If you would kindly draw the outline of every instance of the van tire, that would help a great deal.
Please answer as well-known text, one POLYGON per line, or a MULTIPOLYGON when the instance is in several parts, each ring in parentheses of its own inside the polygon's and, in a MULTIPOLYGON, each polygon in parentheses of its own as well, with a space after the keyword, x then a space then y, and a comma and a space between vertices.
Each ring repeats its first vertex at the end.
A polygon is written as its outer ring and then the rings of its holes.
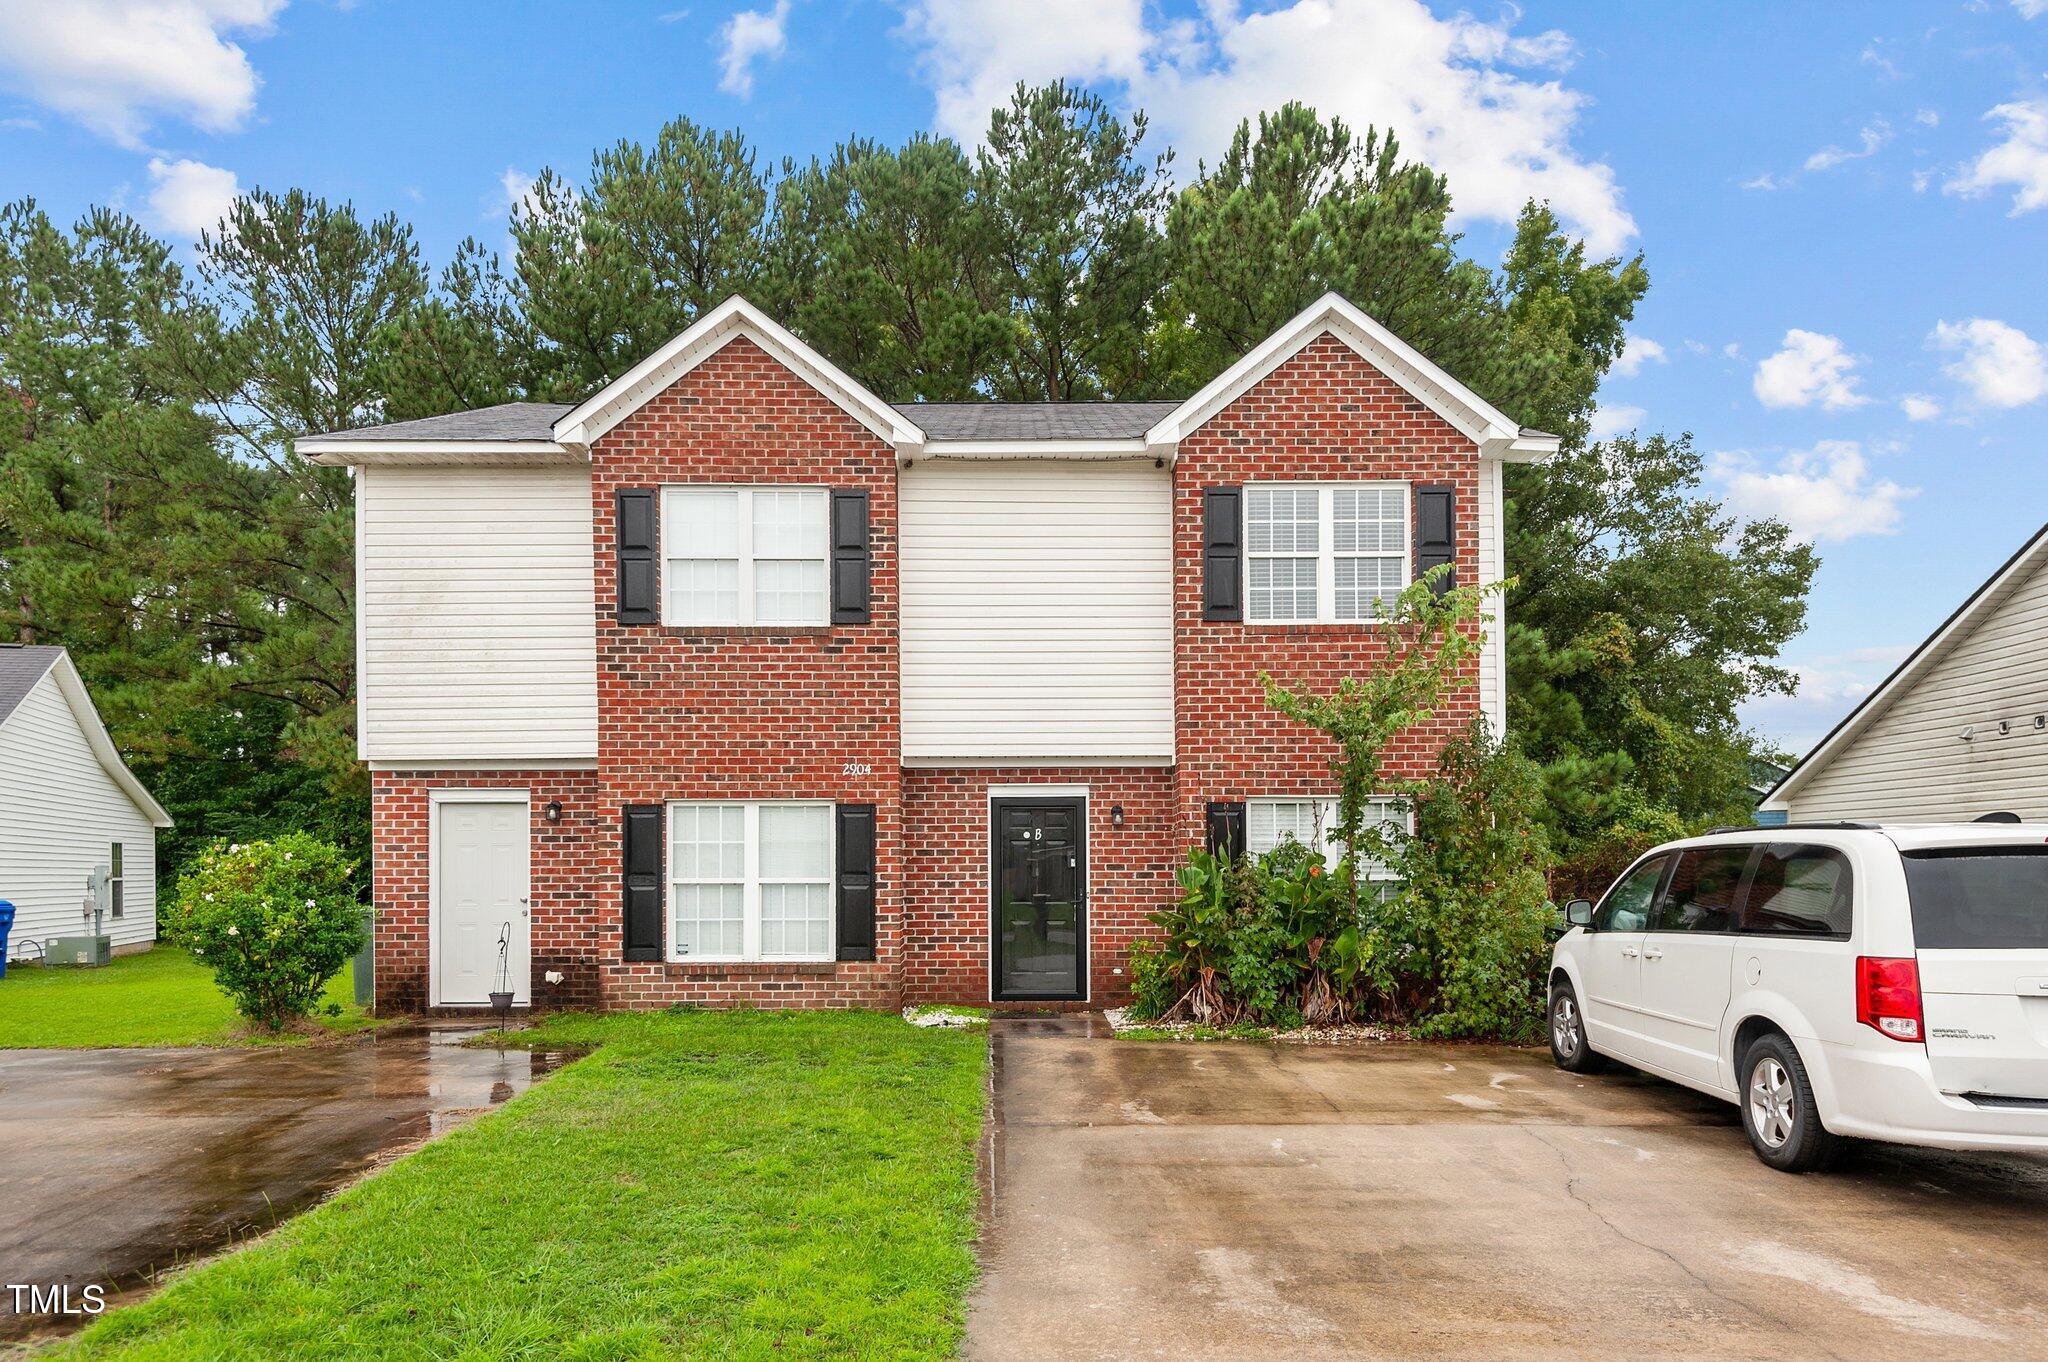
POLYGON ((1568 979, 1560 977, 1553 984, 1546 1013, 1546 1025, 1553 1059, 1558 1068, 1570 1073, 1585 1074, 1597 1073, 1606 1067, 1606 1059, 1591 1049, 1587 1036, 1583 1010, 1568 979))
POLYGON ((1743 1127, 1758 1158, 1771 1167, 1789 1173, 1818 1172, 1828 1168, 1840 1153, 1843 1141, 1825 1129, 1820 1119, 1810 1079, 1794 1044, 1781 1033, 1769 1032, 1757 1038, 1745 1052, 1740 1068, 1739 1106, 1743 1127))

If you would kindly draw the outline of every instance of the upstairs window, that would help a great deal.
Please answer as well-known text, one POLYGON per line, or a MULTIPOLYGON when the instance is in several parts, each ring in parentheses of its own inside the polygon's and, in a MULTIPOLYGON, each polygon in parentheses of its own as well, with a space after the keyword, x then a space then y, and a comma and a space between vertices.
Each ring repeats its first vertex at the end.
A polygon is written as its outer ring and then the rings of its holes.
POLYGON ((1247 621, 1270 623, 1361 623, 1383 617, 1410 580, 1410 516, 1406 483, 1373 482, 1342 484, 1279 484, 1248 487, 1245 492, 1245 546, 1247 569, 1247 621))
POLYGON ((664 492, 661 542, 665 547, 665 624, 688 626, 784 625, 821 628, 829 623, 827 583, 829 492, 825 489, 779 488, 671 487, 664 492))

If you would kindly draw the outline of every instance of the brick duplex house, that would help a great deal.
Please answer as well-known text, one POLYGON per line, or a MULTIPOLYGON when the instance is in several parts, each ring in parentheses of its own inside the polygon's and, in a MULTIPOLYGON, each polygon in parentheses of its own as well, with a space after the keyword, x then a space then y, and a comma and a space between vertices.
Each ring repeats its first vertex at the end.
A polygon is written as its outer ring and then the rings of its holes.
MULTIPOLYGON (((477 1007, 503 978, 521 1006, 649 1007, 674 1003, 892 1007, 911 1002, 1112 1003, 1128 996, 1127 947, 1174 891, 1187 847, 1315 839, 1334 791, 1328 743, 1263 704, 1257 673, 1327 688, 1371 655, 1371 608, 1439 561, 1466 582, 1501 576, 1502 464, 1548 456, 1557 440, 1517 426, 1341 297, 1320 300, 1186 402, 888 405, 742 299, 731 299, 582 405, 516 404, 300 440, 299 453, 357 477, 359 745, 372 774, 376 992, 379 1011, 477 1007)), ((1506 702, 1500 623, 1493 621, 1466 686, 1435 723, 1397 742, 1391 771, 1419 776, 1477 709, 1499 725, 1506 702)))

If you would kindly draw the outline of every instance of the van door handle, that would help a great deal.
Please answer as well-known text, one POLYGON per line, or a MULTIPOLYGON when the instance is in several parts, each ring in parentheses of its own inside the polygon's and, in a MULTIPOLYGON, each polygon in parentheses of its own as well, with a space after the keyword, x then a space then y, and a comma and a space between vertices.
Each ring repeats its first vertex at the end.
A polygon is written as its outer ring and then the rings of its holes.
POLYGON ((1645 948, 1643 952, 1643 958, 1647 960, 1654 960, 1663 958, 1664 952, 1654 948, 1645 948))
POLYGON ((1637 958, 1639 954, 1638 948, 1628 947, 1622 948, 1621 954, 1625 958, 1637 958))

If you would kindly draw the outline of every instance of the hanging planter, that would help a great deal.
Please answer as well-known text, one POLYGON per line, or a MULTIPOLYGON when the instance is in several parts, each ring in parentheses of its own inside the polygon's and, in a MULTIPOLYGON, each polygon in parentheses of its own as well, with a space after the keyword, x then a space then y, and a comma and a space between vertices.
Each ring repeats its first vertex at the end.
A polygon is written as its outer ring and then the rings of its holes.
POLYGON ((512 1007, 514 995, 509 986, 509 944, 511 925, 509 921, 502 924, 498 945, 498 956, 496 972, 496 988, 488 994, 491 1008, 498 1018, 501 1029, 512 1007))

